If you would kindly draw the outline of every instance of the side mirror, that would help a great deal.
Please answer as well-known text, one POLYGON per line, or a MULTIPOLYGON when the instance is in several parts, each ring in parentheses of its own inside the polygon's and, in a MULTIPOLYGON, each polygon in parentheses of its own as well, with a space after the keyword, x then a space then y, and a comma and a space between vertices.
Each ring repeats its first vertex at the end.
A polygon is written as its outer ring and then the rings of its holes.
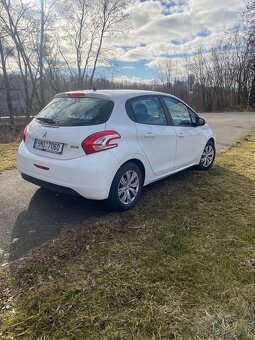
POLYGON ((197 116, 196 119, 196 126, 201 126, 205 125, 206 122, 204 118, 197 116))

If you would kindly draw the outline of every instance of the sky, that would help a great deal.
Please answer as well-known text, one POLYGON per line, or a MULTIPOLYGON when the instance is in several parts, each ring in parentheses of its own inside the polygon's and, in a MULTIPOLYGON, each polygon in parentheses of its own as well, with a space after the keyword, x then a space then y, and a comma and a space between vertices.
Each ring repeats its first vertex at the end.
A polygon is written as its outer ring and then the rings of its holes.
POLYGON ((212 46, 220 39, 226 36, 226 29, 235 26, 238 22, 243 4, 240 0, 142 0, 136 0, 128 7, 129 18, 132 29, 128 29, 126 33, 114 38, 111 43, 115 45, 116 51, 116 59, 118 66, 118 72, 117 77, 124 80, 128 79, 139 82, 144 81, 152 84, 157 76, 158 65, 163 58, 171 58, 174 63, 181 64, 183 55, 192 55, 199 45, 208 49, 212 46))

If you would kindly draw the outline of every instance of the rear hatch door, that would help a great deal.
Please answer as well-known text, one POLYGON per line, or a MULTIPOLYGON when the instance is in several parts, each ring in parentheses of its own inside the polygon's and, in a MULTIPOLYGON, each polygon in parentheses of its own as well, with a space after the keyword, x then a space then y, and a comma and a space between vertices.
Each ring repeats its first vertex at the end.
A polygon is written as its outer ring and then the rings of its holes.
POLYGON ((84 94, 76 97, 65 94, 59 96, 49 103, 30 124, 27 130, 26 143, 27 148, 33 153, 51 158, 62 159, 70 159, 85 156, 84 151, 81 146, 82 141, 91 134, 105 130, 105 124, 111 114, 114 105, 112 101, 102 98, 89 97, 84 94))

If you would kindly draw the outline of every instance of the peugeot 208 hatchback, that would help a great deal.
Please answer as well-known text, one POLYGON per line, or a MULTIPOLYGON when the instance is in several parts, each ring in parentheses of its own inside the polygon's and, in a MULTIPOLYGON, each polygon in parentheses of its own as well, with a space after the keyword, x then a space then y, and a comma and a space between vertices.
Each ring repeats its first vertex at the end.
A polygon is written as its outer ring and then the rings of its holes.
POLYGON ((208 170, 213 163, 215 156, 215 137, 212 129, 207 122, 196 114, 192 108, 176 97, 167 94, 149 91, 119 90, 101 90, 99 91, 79 91, 57 94, 53 99, 24 130, 24 137, 17 154, 17 162, 18 168, 23 178, 40 186, 59 191, 77 193, 86 198, 98 200, 107 200, 108 205, 112 208, 120 211, 132 208, 138 200, 143 186, 189 167, 196 165, 202 170, 208 170))

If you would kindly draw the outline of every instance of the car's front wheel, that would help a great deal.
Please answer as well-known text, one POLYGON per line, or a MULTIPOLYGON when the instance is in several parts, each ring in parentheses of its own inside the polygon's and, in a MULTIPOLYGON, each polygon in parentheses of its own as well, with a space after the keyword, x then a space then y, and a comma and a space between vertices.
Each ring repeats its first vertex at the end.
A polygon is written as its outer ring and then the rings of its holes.
POLYGON ((140 168, 135 164, 131 162, 128 162, 121 167, 117 172, 113 180, 108 199, 107 200, 107 205, 112 209, 118 211, 125 211, 132 208, 137 202, 140 196, 143 184, 143 177, 140 168))
POLYGON ((216 153, 215 145, 212 141, 208 141, 204 149, 201 157, 200 162, 197 167, 200 170, 208 170, 212 165, 214 161, 216 153))

